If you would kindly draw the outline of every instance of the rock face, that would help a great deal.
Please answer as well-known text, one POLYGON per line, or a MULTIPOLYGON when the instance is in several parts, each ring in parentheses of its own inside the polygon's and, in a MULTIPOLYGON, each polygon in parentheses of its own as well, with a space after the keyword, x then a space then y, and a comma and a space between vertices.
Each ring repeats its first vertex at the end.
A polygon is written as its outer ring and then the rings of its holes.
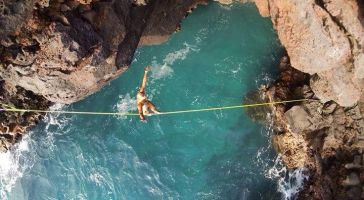
POLYGON ((1 62, 0 67, 0 77, 9 85, 21 87, 45 98, 52 102, 71 103, 82 99, 98 90, 112 79, 116 77, 126 70, 132 60, 133 55, 138 45, 154 44, 166 40, 177 28, 188 11, 202 1, 193 0, 183 1, 175 0, 166 2, 159 0, 151 0, 146 2, 128 0, 122 1, 76 1, 72 0, 60 1, 22 1, 2 0, 3 8, 0 18, 0 24, 6 28, 0 31, 1 38, 0 55, 1 62), (10 10, 15 13, 4 12, 10 10), (36 5, 36 9, 32 8, 36 5))
MULTIPOLYGON (((36 113, 17 113, 1 112, 0 110, 0 152, 7 151, 11 146, 22 138, 23 134, 26 134, 28 127, 32 126, 38 123, 42 116, 36 113)), ((12 88, 6 85, 4 81, 0 81, 0 103, 6 102, 10 105, 7 106, 14 106, 19 108, 32 109, 47 109, 52 104, 44 98, 29 91, 27 91, 19 87, 17 88, 12 88)))
POLYGON ((350 0, 337 0, 333 1, 325 0, 309 0, 305 1, 297 0, 256 0, 256 4, 263 16, 271 16, 272 21, 282 43, 285 47, 290 58, 292 66, 301 71, 312 75, 310 86, 323 103, 333 100, 342 106, 352 106, 359 101, 364 92, 364 76, 363 72, 364 60, 363 46, 364 36, 362 5, 362 1, 350 0))
POLYGON ((306 98, 315 99, 296 105, 279 105, 272 107, 275 112, 276 133, 273 137, 274 145, 281 154, 284 164, 290 168, 305 167, 309 169, 311 174, 310 179, 303 190, 299 195, 297 199, 364 199, 364 178, 363 161, 364 143, 364 122, 363 118, 364 110, 364 62, 363 43, 364 39, 363 2, 359 0, 309 0, 305 1, 297 0, 254 0, 262 16, 270 16, 281 42, 285 47, 291 63, 285 61, 280 64, 289 65, 305 73, 295 77, 288 71, 295 71, 288 67, 282 68, 282 75, 269 89, 267 93, 271 101, 306 98), (309 77, 304 80, 296 77, 309 77), (283 78, 288 74, 291 78, 283 78))
POLYGON ((281 105, 276 105, 272 107, 274 111, 275 133, 273 136, 274 145, 276 149, 282 156, 283 161, 288 168, 300 168, 304 167, 310 170, 311 176, 304 189, 299 195, 299 199, 360 199, 361 193, 364 193, 361 187, 364 183, 359 177, 364 176, 364 159, 363 155, 364 149, 364 132, 363 105, 361 104, 351 107, 343 107, 332 101, 325 103, 319 102, 315 94, 308 85, 310 76, 292 68, 289 64, 288 59, 284 58, 281 63, 281 75, 272 86, 268 88, 266 93, 271 101, 279 101, 291 99, 300 99, 305 98, 312 99, 301 103, 281 105))
MULTIPOLYGON (((145 1, 141 0, 113 0, 109 1, 91 0, 28 0, 24 1, 0 0, 0 103, 26 109, 46 109, 54 103, 72 103, 78 101, 95 92, 127 69, 131 62, 135 51, 138 46, 152 44, 157 44, 167 40, 170 35, 179 29, 180 22, 196 5, 206 3, 206 0, 174 0, 170 1, 154 0, 145 1)), ((21 138, 29 126, 35 125, 42 116, 35 113, 12 113, 0 111, 0 151, 5 151, 21 138)))

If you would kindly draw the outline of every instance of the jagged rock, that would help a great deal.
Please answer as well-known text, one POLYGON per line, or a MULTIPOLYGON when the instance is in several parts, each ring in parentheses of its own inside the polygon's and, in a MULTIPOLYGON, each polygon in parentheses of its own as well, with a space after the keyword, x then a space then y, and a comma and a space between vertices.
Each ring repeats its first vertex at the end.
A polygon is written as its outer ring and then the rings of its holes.
POLYGON ((327 101, 333 100, 339 104, 343 106, 348 107, 355 105, 359 101, 361 93, 360 89, 358 88, 358 84, 353 82, 353 74, 349 69, 349 67, 342 66, 337 68, 318 73, 318 75, 312 77, 310 84, 317 97, 324 103, 329 102, 327 101))
POLYGON ((291 60, 292 66, 301 71, 315 75, 311 80, 310 84, 317 97, 324 103, 333 100, 343 106, 351 106, 358 102, 364 90, 364 80, 361 78, 364 74, 362 69, 363 57, 362 48, 364 39, 364 29, 362 25, 360 9, 358 1, 352 0, 347 1, 341 0, 336 1, 322 0, 318 1, 310 0, 306 1, 294 0, 256 0, 256 5, 263 16, 270 15, 275 28, 282 43, 286 48, 288 54, 291 60), (355 70, 352 69, 354 65, 355 70))
POLYGON ((361 194, 362 192, 360 187, 351 187, 353 188, 349 188, 347 192, 347 195, 348 199, 353 200, 360 200, 361 198, 361 194))
MULTIPOLYGON (((132 0, 122 1, 100 2, 94 1, 92 8, 88 4, 92 1, 73 1, 69 0, 64 2, 71 9, 65 16, 61 12, 62 2, 52 1, 47 13, 53 21, 49 22, 46 15, 44 21, 34 19, 26 20, 25 15, 31 14, 31 10, 24 11, 21 20, 26 23, 23 27, 24 31, 19 37, 37 42, 30 48, 22 44, 15 44, 20 45, 21 49, 15 52, 16 57, 22 57, 22 63, 10 56, 1 55, 8 65, 0 68, 0 77, 11 85, 18 86, 42 96, 53 102, 70 103, 80 100, 97 91, 103 86, 126 70, 138 45, 144 45, 166 40, 176 29, 181 20, 191 8, 205 1, 197 0, 186 0, 180 7, 175 7, 178 0, 169 1, 162 3, 158 0, 147 1, 145 6, 134 6, 132 0), (83 16, 78 14, 83 12, 83 16), (114 23, 104 23, 110 21, 114 23), (88 22, 83 19, 87 18, 88 22)), ((19 22, 6 32, 13 32, 23 25, 19 22)), ((9 24, 15 24, 15 20, 0 18, 0 23, 5 22, 9 24)), ((9 1, 9 5, 14 6, 21 5, 25 7, 22 3, 17 3, 9 1)))
POLYGON ((322 113, 326 115, 332 114, 335 110, 337 106, 335 103, 330 103, 332 104, 325 105, 322 110, 322 113))
POLYGON ((85 5, 89 4, 94 0, 75 0, 77 1, 81 4, 85 4, 85 5))
POLYGON ((304 98, 309 99, 313 98, 314 94, 310 87, 306 85, 305 84, 302 88, 302 93, 304 98))
POLYGON ((309 120, 309 116, 307 112, 300 106, 295 106, 293 107, 285 113, 285 117, 288 123, 290 128, 293 132, 300 133, 307 131, 311 124, 311 123, 309 120))
POLYGON ((351 169, 362 169, 363 167, 363 166, 359 164, 349 163, 350 164, 345 164, 345 168, 350 170, 351 169))
POLYGON ((229 4, 233 3, 233 0, 217 0, 219 3, 224 4, 229 4))
POLYGON ((282 159, 285 164, 287 167, 292 169, 305 167, 306 163, 307 165, 308 156, 306 152, 307 150, 307 144, 302 135, 288 132, 290 133, 281 134, 277 134, 273 135, 272 139, 274 146, 275 149, 282 155, 282 159))
MULTIPOLYGON (((284 155, 283 160, 286 165, 291 167, 295 164, 303 164, 314 172, 311 176, 313 180, 298 199, 322 199, 327 196, 323 187, 334 194, 327 195, 343 199, 350 199, 354 193, 355 198, 359 197, 357 188, 351 187, 349 191, 339 184, 346 176, 348 170, 344 167, 348 160, 353 159, 353 152, 361 152, 364 147, 364 140, 358 139, 359 135, 364 133, 364 120, 360 117, 364 111, 364 59, 362 46, 364 41, 363 14, 363 2, 354 0, 345 1, 315 0, 302 1, 298 0, 254 0, 262 16, 270 16, 281 42, 285 46, 293 68, 310 74, 309 85, 305 86, 298 84, 289 84, 289 79, 294 76, 284 73, 286 82, 276 81, 269 91, 273 100, 292 99, 294 95, 301 95, 305 98, 317 98, 321 101, 312 101, 304 102, 299 113, 300 119, 291 115, 297 114, 291 111, 289 116, 281 114, 287 109, 292 109, 291 106, 274 106, 276 124, 281 127, 280 133, 274 136, 274 143, 281 148, 281 152, 292 152, 284 155), (319 174, 313 162, 311 148, 319 152, 322 159, 323 174, 319 174), (304 135, 304 138, 288 143, 286 138, 292 135, 304 135), (358 103, 358 108, 352 113, 342 107, 352 107, 358 103), (326 177, 331 184, 328 188, 322 180, 326 177), (297 145, 306 145, 309 147, 300 149, 297 145), (296 154, 305 155, 305 157, 296 157, 296 154), (338 105, 330 103, 335 101, 338 105)), ((347 167, 359 167, 356 163, 347 165, 347 167)))
MULTIPOLYGON (((267 124, 267 116, 270 110, 270 108, 268 107, 262 106, 260 107, 251 107, 244 110, 247 115, 255 122, 263 124, 267 124)), ((244 104, 252 104, 256 102, 266 102, 266 100, 263 94, 265 94, 260 90, 258 91, 252 91, 246 94, 244 100, 243 99, 244 104)))
POLYGON ((145 0, 136 0, 134 1, 136 5, 146 5, 146 4, 145 0))
POLYGON ((347 187, 350 186, 356 186, 360 184, 360 182, 358 174, 355 172, 351 172, 353 173, 350 173, 349 177, 348 175, 347 178, 343 181, 342 185, 347 187))
POLYGON ((354 71, 355 77, 356 79, 363 80, 364 78, 364 54, 360 54, 360 55, 356 57, 354 64, 355 68, 355 73, 354 71))
POLYGON ((344 27, 349 34, 353 36, 360 46, 364 46, 364 30, 359 16, 361 16, 360 9, 358 1, 354 0, 334 0, 336 1, 328 0, 322 0, 325 10, 326 8, 329 14, 336 20, 337 20, 338 25, 344 27))
POLYGON ((269 6, 269 2, 266 0, 256 0, 254 1, 260 13, 263 17, 269 17, 270 15, 269 6))
POLYGON ((346 112, 351 118, 355 120, 359 120, 363 118, 362 117, 359 107, 360 106, 357 106, 353 107, 353 108, 346 111, 346 112))
POLYGON ((364 149, 364 140, 359 140, 355 145, 357 148, 364 149))
POLYGON ((357 165, 360 165, 362 163, 362 159, 361 155, 355 155, 354 158, 354 162, 353 163, 357 165))
POLYGON ((14 34, 15 32, 19 31, 20 28, 31 14, 32 14, 33 8, 33 0, 20 1, 6 0, 0 0, 0 38, 1 39, 5 37, 10 34, 14 34))

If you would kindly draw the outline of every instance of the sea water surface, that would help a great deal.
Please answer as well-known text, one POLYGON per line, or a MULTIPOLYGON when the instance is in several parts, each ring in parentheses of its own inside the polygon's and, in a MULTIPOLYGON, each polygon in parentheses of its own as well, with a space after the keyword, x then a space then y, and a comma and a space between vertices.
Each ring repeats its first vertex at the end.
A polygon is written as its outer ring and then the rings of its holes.
MULTIPOLYGON (((270 126, 262 126, 252 121, 242 109, 229 110, 148 117, 148 123, 141 123, 137 117, 60 115, 48 115, 43 123, 37 127, 12 151, 0 155, 0 189, 2 199, 96 199, 252 199, 279 199, 286 197, 281 193, 285 188, 268 173, 281 175, 282 170, 274 169, 278 162, 269 142, 270 126)), ((223 6, 216 3, 212 3, 207 6, 199 6, 182 24, 182 31, 175 34, 167 42, 160 45, 143 47, 137 50, 133 63, 127 71, 100 91, 80 102, 67 106, 56 106, 52 109, 112 112, 135 112, 135 99, 146 65, 152 66, 146 91, 149 97, 161 111, 168 111, 237 105, 242 103, 245 95, 272 80, 277 74, 276 66, 282 54, 282 49, 269 19, 260 17, 256 8, 253 4, 223 6)))

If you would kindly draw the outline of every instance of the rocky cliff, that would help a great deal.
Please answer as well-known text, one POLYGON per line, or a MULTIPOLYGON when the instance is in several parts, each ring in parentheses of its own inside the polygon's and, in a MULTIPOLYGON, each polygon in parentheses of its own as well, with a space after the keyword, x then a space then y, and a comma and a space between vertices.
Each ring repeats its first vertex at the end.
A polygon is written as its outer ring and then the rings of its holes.
POLYGON ((354 0, 315 0, 302 1, 298 0, 254 0, 262 16, 270 17, 277 32, 280 40, 287 51, 288 56, 281 61, 281 76, 267 91, 267 95, 272 101, 302 98, 313 99, 303 103, 274 106, 276 130, 273 139, 275 147, 281 154, 284 163, 290 168, 307 168, 310 172, 310 178, 303 191, 299 194, 299 199, 364 199, 364 159, 363 155, 364 143, 364 122, 363 118, 364 110, 364 74, 363 43, 364 39, 363 2, 354 0))
MULTIPOLYGON (((280 67, 282 71, 279 79, 265 92, 271 100, 283 100, 301 98, 318 99, 300 104, 279 105, 271 108, 275 111, 276 133, 273 137, 276 149, 281 153, 284 163, 291 168, 305 167, 310 170, 311 178, 299 198, 306 199, 360 199, 364 189, 360 186, 364 181, 363 165, 364 127, 363 117, 364 63, 363 47, 364 43, 363 16, 363 3, 359 0, 306 0, 254 0, 263 16, 270 17, 281 41, 287 51, 288 56, 283 59, 280 67)), ((0 102, 23 108, 38 108, 45 109, 55 102, 70 103, 80 100, 93 93, 126 70, 131 61, 136 48, 141 45, 156 44, 166 40, 170 34, 179 29, 179 23, 192 8, 205 0, 135 0, 30 0, 24 1, 0 0, 0 102)), ((0 112, 0 146, 5 150, 20 138, 26 126, 36 124, 40 117, 37 113, 12 114, 0 112)), ((222 0, 221 3, 231 3, 233 0, 222 0)))
MULTIPOLYGON (((196 5, 206 3, 206 0, 173 0, 169 1, 155 0, 146 1, 142 0, 28 0, 22 1, 0 0, 0 99, 1 103, 13 105, 19 108, 34 109, 40 108, 46 109, 53 103, 72 103, 78 101, 95 92, 125 71, 131 62, 135 51, 138 46, 159 43, 164 41, 173 33, 179 30, 180 22, 196 5)), ((6 150, 22 136, 28 125, 32 125, 38 121, 39 115, 34 113, 14 114, 0 112, 0 146, 2 150, 6 150)))
POLYGON ((364 81, 364 55, 363 51, 364 39, 362 1, 350 0, 337 0, 333 1, 325 0, 310 0, 306 1, 294 0, 256 0, 256 4, 263 16, 270 16, 274 26, 276 29, 280 40, 286 49, 291 61, 292 66, 300 71, 311 74, 310 83, 311 88, 323 103, 333 100, 342 106, 353 106, 361 99, 363 99, 364 81))
POLYGON ((18 86, 42 96, 51 102, 70 103, 80 100, 93 93, 126 70, 132 60, 133 55, 138 45, 145 45, 161 42, 178 29, 179 23, 191 8, 204 1, 191 0, 185 1, 177 0, 169 1, 151 0, 147 2, 134 0, 116 1, 57 0, 49 1, 42 0, 36 1, 21 1, 1 0, 2 10, 0 17, 0 24, 6 28, 0 30, 1 42, 1 55, 0 76, 10 88, 18 86))

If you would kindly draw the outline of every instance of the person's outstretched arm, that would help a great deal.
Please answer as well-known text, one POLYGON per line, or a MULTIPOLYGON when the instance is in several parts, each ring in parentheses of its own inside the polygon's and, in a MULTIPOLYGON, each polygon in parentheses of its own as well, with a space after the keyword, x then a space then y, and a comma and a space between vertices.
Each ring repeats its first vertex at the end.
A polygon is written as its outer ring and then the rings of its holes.
POLYGON ((145 92, 145 89, 147 81, 147 74, 149 70, 150 72, 150 66, 147 66, 145 69, 145 71, 141 87, 140 88, 140 92, 143 93, 145 92))

